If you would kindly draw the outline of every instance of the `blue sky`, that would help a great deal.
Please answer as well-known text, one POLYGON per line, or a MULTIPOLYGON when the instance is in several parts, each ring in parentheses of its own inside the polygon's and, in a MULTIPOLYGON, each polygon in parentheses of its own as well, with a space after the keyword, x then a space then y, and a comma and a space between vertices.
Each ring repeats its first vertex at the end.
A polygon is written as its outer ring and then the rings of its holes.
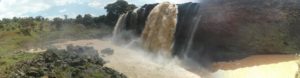
MULTIPOLYGON (((115 2, 117 0, 0 0, 0 19, 3 18, 22 17, 26 17, 31 16, 35 17, 36 16, 43 16, 49 18, 59 17, 63 17, 63 15, 67 15, 72 18, 73 18, 79 14, 83 15, 84 14, 92 14, 93 16, 97 16, 101 15, 106 14, 106 10, 104 8, 107 4, 115 2)), ((196 0, 125 0, 127 1, 131 4, 136 4, 134 5, 140 6, 144 4, 154 3, 165 2, 167 1, 173 3, 175 3, 196 2, 196 0)))

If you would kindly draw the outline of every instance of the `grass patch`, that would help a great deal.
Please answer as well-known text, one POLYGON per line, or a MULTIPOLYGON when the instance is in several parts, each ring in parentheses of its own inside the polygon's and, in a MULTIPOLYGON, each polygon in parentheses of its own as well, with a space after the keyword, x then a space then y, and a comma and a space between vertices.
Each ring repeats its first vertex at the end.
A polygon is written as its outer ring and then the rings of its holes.
POLYGON ((36 57, 37 55, 38 54, 26 53, 14 53, 16 54, 11 54, 3 56, 1 56, 0 61, 0 78, 3 78, 1 77, 6 75, 6 72, 10 72, 9 71, 8 69, 12 66, 16 64, 21 61, 31 60, 32 59, 36 57))
POLYGON ((5 74, 4 72, 8 67, 17 63, 21 61, 29 60, 35 57, 36 55, 37 54, 25 53, 18 52, 16 51, 24 47, 26 43, 33 43, 37 41, 37 34, 35 33, 32 34, 32 36, 25 36, 18 33, 18 31, 8 31, 6 32, 0 32, 0 65, 0 77, 4 75, 5 74))
MULTIPOLYGON (((29 36, 28 36, 21 34, 19 30, 5 31, 0 31, 0 78, 4 78, 2 77, 5 76, 7 71, 9 72, 11 67, 20 62, 34 59, 38 54, 19 52, 20 50, 24 49, 39 48, 43 48, 51 44, 50 42, 52 42, 60 39, 73 40, 83 39, 100 38, 107 35, 111 33, 112 29, 87 29, 83 27, 77 26, 73 26, 73 24, 71 28, 71 26, 65 26, 64 30, 58 31, 31 31, 29 36)), ((105 76, 98 73, 93 74, 92 72, 88 77, 101 77, 105 76)), ((58 70, 58 72, 60 72, 67 71, 69 70, 58 70)), ((69 73, 57 73, 63 75, 69 73)))
MULTIPOLYGON (((104 67, 105 62, 98 54, 97 50, 91 47, 72 46, 68 46, 67 50, 49 49, 46 52, 40 53, 30 60, 27 59, 26 61, 18 62, 17 64, 9 66, 5 75, 4 74, 4 78, 39 78, 43 77, 56 78, 127 78, 126 76, 110 68, 104 67)), ((21 57, 15 57, 17 58, 21 58, 24 56, 19 56, 21 57)), ((30 57, 32 57, 31 54, 30 57)))

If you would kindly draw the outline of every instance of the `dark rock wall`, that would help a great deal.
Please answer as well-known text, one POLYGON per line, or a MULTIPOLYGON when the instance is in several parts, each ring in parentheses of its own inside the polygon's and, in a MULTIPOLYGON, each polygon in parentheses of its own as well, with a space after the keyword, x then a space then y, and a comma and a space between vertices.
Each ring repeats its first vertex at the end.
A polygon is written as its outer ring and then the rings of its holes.
POLYGON ((195 60, 200 62, 207 61, 207 59, 211 59, 211 61, 221 61, 235 59, 244 57, 249 55, 256 54, 271 54, 278 53, 282 54, 291 53, 297 53, 299 50, 298 46, 300 46, 299 43, 299 21, 299 7, 300 3, 296 0, 225 0, 208 0, 194 6, 190 3, 179 5, 179 10, 178 21, 174 46, 174 54, 179 56, 186 55, 191 58, 195 60), (192 28, 196 25, 198 26, 197 30, 193 39, 189 39, 191 34, 192 28), (188 44, 189 40, 193 40, 192 41, 191 47, 187 49, 188 44), (197 22, 193 21, 194 17, 198 17, 198 15, 200 20, 197 22))
POLYGON ((194 26, 196 26, 196 23, 200 22, 196 20, 201 19, 195 16, 201 15, 198 13, 200 13, 199 8, 200 10, 200 4, 198 3, 187 3, 185 4, 179 4, 178 7, 178 17, 177 28, 176 28, 173 51, 173 54, 178 55, 183 55, 188 51, 187 49, 188 43, 192 35, 190 34, 194 33, 190 31, 193 30, 194 26))
MULTIPOLYGON (((205 62, 214 61, 222 61, 236 59, 245 57, 249 55, 258 54, 278 54, 295 53, 299 52, 300 40, 299 42, 300 36, 300 0, 202 0, 202 3, 187 3, 178 5, 178 14, 177 23, 173 48, 173 55, 181 57, 188 57, 193 59, 201 63, 205 62)), ((126 26, 126 30, 133 30, 138 37, 139 37, 144 29, 147 18, 150 12, 157 4, 150 5, 146 5, 141 8, 135 12, 128 13, 130 14, 126 26)))
POLYGON ((126 21, 125 30, 130 31, 132 31, 134 35, 139 37, 143 31, 145 26, 145 24, 147 20, 148 15, 149 15, 152 10, 157 4, 147 4, 138 9, 134 12, 135 11, 128 12, 127 15, 126 21))

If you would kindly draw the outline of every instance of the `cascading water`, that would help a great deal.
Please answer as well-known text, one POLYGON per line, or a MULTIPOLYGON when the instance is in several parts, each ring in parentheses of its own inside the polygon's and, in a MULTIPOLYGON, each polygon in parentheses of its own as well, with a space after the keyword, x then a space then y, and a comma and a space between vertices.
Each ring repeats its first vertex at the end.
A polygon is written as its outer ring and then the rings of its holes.
MULTIPOLYGON (((155 52, 164 51, 163 53, 167 52, 169 56, 170 55, 172 54, 176 55, 181 56, 185 55, 188 59, 189 58, 191 57, 189 55, 191 51, 198 51, 193 48, 198 48, 193 45, 195 39, 194 38, 197 34, 199 30, 198 29, 200 21, 200 16, 199 12, 200 4, 198 3, 188 3, 177 5, 166 2, 158 5, 156 4, 148 4, 138 9, 137 9, 133 12, 129 12, 125 14, 126 15, 120 17, 120 19, 125 17, 126 21, 124 20, 119 20, 117 25, 116 26, 120 25, 119 22, 123 24, 123 28, 121 30, 123 34, 114 34, 114 36, 119 35, 117 36, 122 36, 124 37, 124 31, 125 32, 130 32, 137 37, 141 37, 141 41, 136 39, 134 40, 135 42, 133 42, 129 40, 126 44, 136 44, 134 43, 137 42, 141 42, 143 46, 144 44, 144 49, 147 49, 148 51, 155 52)), ((197 56, 202 53, 200 52, 199 54, 195 54, 195 56, 197 56)), ((120 37, 118 37, 120 38, 118 39, 125 39, 120 37)), ((119 30, 115 30, 114 32, 117 31, 121 31, 119 30)), ((192 54, 195 53, 199 53, 197 52, 193 52, 192 54)), ((124 40, 123 41, 120 42, 124 42, 124 40)))
POLYGON ((137 28, 135 24, 137 23, 137 11, 138 9, 133 10, 135 11, 127 12, 126 14, 122 14, 119 18, 115 26, 113 33, 113 40, 114 42, 122 45, 127 44, 132 41, 136 37, 135 32, 137 31, 136 27, 137 28))
POLYGON ((118 41, 119 38, 120 40, 119 35, 122 31, 126 24, 125 25, 126 22, 127 14, 122 14, 119 18, 117 22, 113 31, 113 41, 118 41))
POLYGON ((126 44, 132 43, 130 44, 137 43, 132 41, 137 41, 136 37, 140 37, 141 34, 144 29, 146 21, 148 16, 152 10, 157 4, 148 4, 146 5, 145 5, 140 8, 136 9, 133 11, 127 12, 127 13, 120 16, 118 21, 116 25, 115 26, 113 33, 113 42, 116 43, 123 45, 128 45, 126 44))
MULTIPOLYGON (((177 17, 178 10, 177 9, 177 5, 166 2, 165 2, 156 6, 151 12, 148 17, 144 30, 142 34, 142 41, 145 48, 146 49, 152 52, 157 52, 161 51, 165 52, 171 52, 174 37, 175 29, 176 29, 177 17)), ((170 54, 172 53, 168 53, 170 54)))
MULTIPOLYGON (((192 28, 193 29, 189 29, 192 30, 191 33, 191 34, 188 41, 186 48, 186 51, 184 51, 185 55, 184 53, 184 58, 188 58, 188 56, 189 58, 188 53, 191 52, 191 48, 192 48, 195 35, 195 34, 197 30, 199 25, 198 24, 200 23, 196 23, 192 28)), ((197 16, 192 20, 195 22, 199 22, 201 20, 201 16, 197 16)))
POLYGON ((193 48, 194 38, 196 35, 196 33, 198 30, 199 25, 201 17, 201 14, 199 14, 199 3, 187 3, 179 5, 178 21, 176 30, 175 35, 175 39, 173 52, 175 52, 172 54, 179 55, 183 55, 187 56, 187 55, 191 50, 193 48))
POLYGON ((136 24, 135 24, 137 28, 134 28, 137 30, 136 33, 137 36, 140 37, 143 31, 148 17, 153 8, 159 4, 147 4, 143 6, 137 11, 137 16, 138 16, 136 20, 137 20, 136 24))
MULTIPOLYGON (((175 5, 166 2, 160 4, 146 5, 136 11, 136 15, 127 15, 133 12, 127 12, 125 27, 120 30, 133 31, 137 38, 141 38, 141 42, 145 49, 152 52, 156 52, 165 51, 162 53, 169 53, 179 57, 183 61, 189 61, 197 66, 198 64, 203 68, 210 68, 213 63, 220 61, 226 61, 240 59, 244 58, 253 54, 283 53, 298 53, 296 52, 286 50, 300 50, 292 47, 297 45, 293 44, 295 39, 299 41, 299 38, 295 38, 295 36, 291 36, 291 33, 295 34, 296 33, 286 31, 293 31, 285 27, 293 28, 295 21, 291 21, 289 20, 300 19, 289 15, 294 15, 294 10, 300 8, 294 8, 300 4, 292 1, 287 1, 275 0, 271 1, 251 0, 225 1, 223 0, 204 0, 200 3, 187 3, 175 5), (129 22, 134 20, 138 22, 129 22)), ((256 59, 248 62, 255 62, 261 59, 256 59)), ((199 69, 191 67, 191 71, 199 69)), ((294 67, 289 68, 294 70, 294 67)))

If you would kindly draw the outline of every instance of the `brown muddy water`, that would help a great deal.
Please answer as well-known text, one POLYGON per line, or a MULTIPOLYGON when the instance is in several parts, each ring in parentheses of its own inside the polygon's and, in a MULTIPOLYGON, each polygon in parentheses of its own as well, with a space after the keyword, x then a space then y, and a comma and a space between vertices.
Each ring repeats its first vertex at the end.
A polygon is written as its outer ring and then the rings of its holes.
POLYGON ((296 60, 298 59, 298 56, 294 55, 254 55, 240 60, 228 62, 219 62, 214 64, 214 68, 215 66, 217 70, 213 74, 214 78, 295 78, 296 73, 298 70, 298 65, 296 60))
MULTIPOLYGON (((84 46, 91 46, 100 51, 106 48, 110 48, 114 49, 114 55, 103 57, 108 62, 105 66, 112 68, 118 71, 123 73, 130 78, 202 78, 196 73, 190 72, 184 68, 178 59, 168 58, 163 56, 155 55, 150 54, 141 50, 135 50, 122 47, 113 44, 108 40, 80 40, 76 41, 68 41, 60 43, 53 45, 59 48, 65 48, 65 46, 70 44, 84 46)), ((298 70, 298 65, 296 61, 298 57, 294 55, 256 55, 245 58, 241 60, 226 62, 222 62, 214 63, 212 67, 216 68, 214 72, 210 72, 208 77, 211 78, 295 78, 295 75, 298 70)))

